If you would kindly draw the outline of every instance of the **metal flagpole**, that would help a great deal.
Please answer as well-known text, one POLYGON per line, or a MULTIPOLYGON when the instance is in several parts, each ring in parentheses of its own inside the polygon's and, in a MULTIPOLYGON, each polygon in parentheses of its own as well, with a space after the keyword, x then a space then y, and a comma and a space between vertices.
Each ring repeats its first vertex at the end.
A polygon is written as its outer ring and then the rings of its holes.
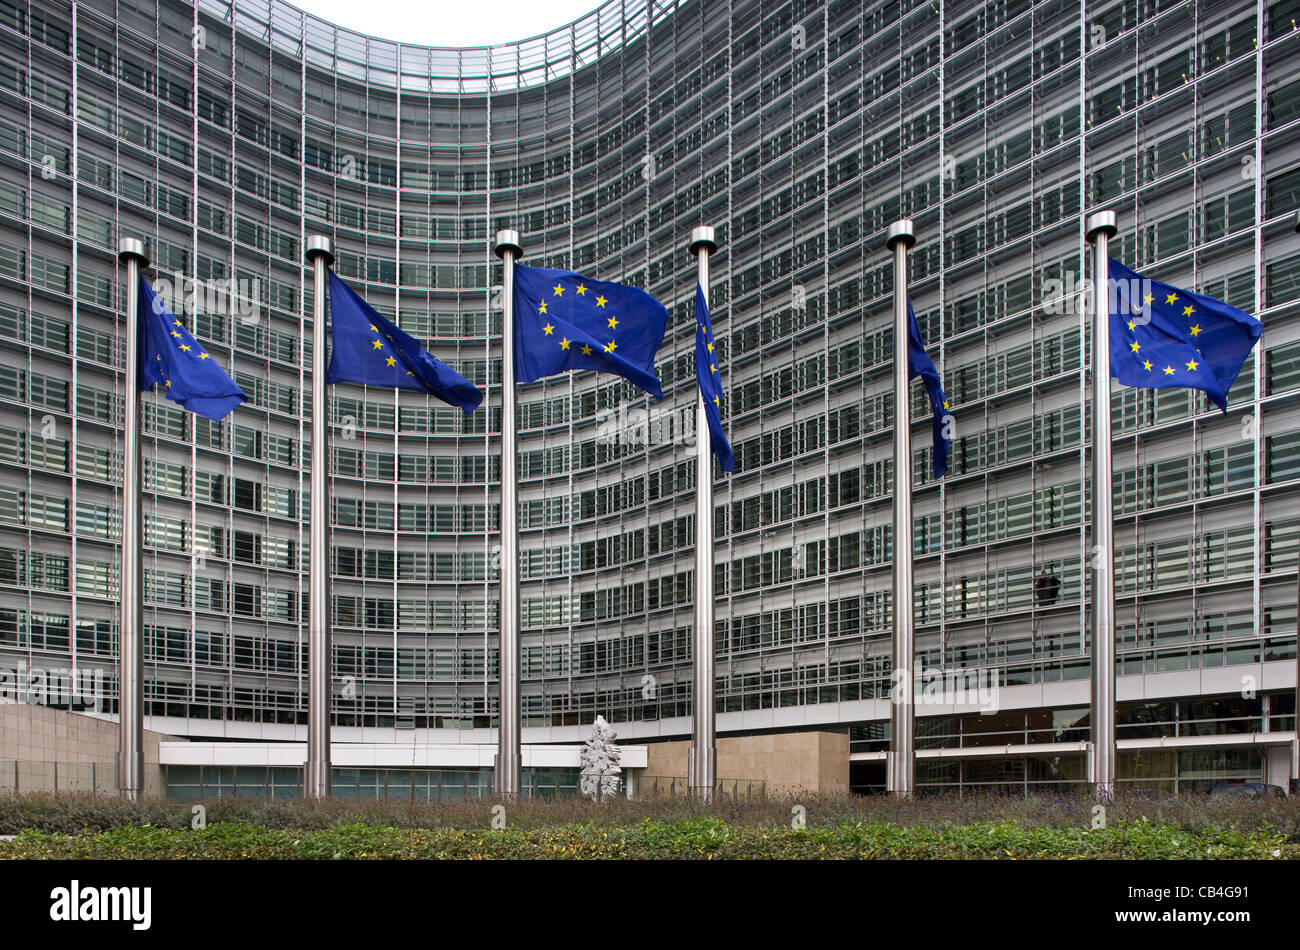
POLYGON ((909 395, 908 322, 908 285, 907 252, 915 243, 913 222, 900 219, 889 226, 886 244, 894 256, 894 360, 893 603, 892 652, 894 681, 891 696, 891 733, 886 790, 895 797, 906 798, 912 796, 915 777, 914 745, 915 695, 914 654, 911 427, 909 395))
POLYGON ((119 259, 126 267, 125 371, 119 633, 119 715, 118 786, 124 798, 135 800, 143 793, 143 658, 141 467, 139 436, 139 364, 140 322, 138 316, 140 271, 149 264, 142 241, 134 238, 121 238, 119 246, 119 259))
POLYGON ((518 528, 515 333, 513 314, 514 266, 523 252, 518 231, 506 229, 497 232, 495 252, 503 260, 502 407, 500 545, 499 574, 499 672, 498 748, 495 770, 495 791, 501 798, 517 798, 522 790, 521 711, 520 673, 521 667, 518 528))
POLYGON ((322 235, 311 235, 307 241, 306 258, 313 268, 313 335, 309 553, 308 666, 308 737, 305 776, 305 797, 328 797, 331 793, 331 703, 330 570, 330 529, 328 500, 329 450, 329 418, 326 383, 327 365, 326 301, 327 272, 334 260, 330 239, 322 235))
POLYGON ((1092 340, 1092 547, 1093 593, 1089 627, 1092 653, 1091 676, 1091 721, 1090 778, 1098 798, 1109 798, 1114 794, 1116 777, 1115 732, 1115 630, 1111 421, 1109 341, 1109 238, 1117 233, 1116 213, 1102 210, 1088 217, 1085 234, 1093 247, 1092 340))
MULTIPOLYGON (((713 456, 702 390, 697 387, 695 439, 695 529, 694 640, 692 741, 688 762, 688 784, 695 796, 707 801, 713 797, 717 782, 716 759, 714 620, 715 604, 714 589, 713 456)), ((713 227, 695 227, 691 233, 690 250, 697 258, 698 279, 707 305, 709 292, 709 259, 717 246, 713 227)))

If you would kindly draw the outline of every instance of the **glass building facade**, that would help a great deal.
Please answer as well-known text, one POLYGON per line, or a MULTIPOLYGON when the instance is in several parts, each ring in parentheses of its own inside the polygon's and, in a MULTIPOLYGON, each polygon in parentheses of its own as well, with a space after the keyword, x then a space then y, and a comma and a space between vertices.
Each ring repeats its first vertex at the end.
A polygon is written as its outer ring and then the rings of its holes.
MULTIPOLYGON (((604 714, 628 739, 689 733, 694 453, 680 426, 694 407, 691 227, 718 228, 711 297, 737 472, 715 482, 717 697, 720 729, 848 728, 855 753, 883 750, 888 738, 892 448, 889 222, 915 220, 911 297, 952 405, 956 431, 949 476, 931 477, 924 391, 913 387, 917 667, 981 672, 1001 688, 1038 687, 1038 700, 988 716, 918 718, 921 750, 1086 739, 1089 453, 1084 214, 1105 206, 1119 212, 1113 256, 1161 280, 1218 297, 1259 316, 1268 327, 1220 415, 1199 392, 1118 389, 1113 393, 1119 677, 1199 672, 1195 687, 1121 706, 1119 738, 1294 730, 1294 691, 1222 687, 1233 666, 1245 676, 1295 661, 1300 515, 1300 120, 1300 0, 1128 0, 608 2, 577 22, 519 44, 459 51, 401 44, 345 31, 277 0, 0 0, 0 664, 102 667, 114 681, 124 347, 119 237, 144 239, 155 280, 177 287, 176 310, 250 397, 220 425, 144 396, 146 714, 151 728, 203 738, 254 722, 265 736, 299 736, 306 719, 307 463, 311 412, 330 416, 335 724, 360 730, 489 730, 496 720, 501 272, 491 244, 499 227, 521 232, 525 262, 643 286, 672 314, 658 363, 662 404, 614 377, 571 373, 520 388, 520 443, 524 729, 538 739, 604 714), (304 241, 318 232, 334 238, 339 275, 489 394, 470 418, 421 394, 335 386, 328 407, 310 406, 311 283, 304 241)), ((923 761, 922 783, 1080 781, 1083 754, 923 761)), ((1260 773, 1257 749, 1120 756, 1125 778, 1260 773)))

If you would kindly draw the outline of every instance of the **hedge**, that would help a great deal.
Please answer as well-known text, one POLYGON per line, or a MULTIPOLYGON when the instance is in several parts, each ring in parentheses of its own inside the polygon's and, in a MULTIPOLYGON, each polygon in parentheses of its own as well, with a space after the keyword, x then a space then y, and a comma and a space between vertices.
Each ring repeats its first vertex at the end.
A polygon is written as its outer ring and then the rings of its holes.
POLYGON ((28 830, 0 846, 0 859, 833 859, 1013 859, 1074 858, 1099 859, 1294 859, 1300 856, 1300 847, 1281 832, 1262 827, 1246 830, 1224 827, 1191 832, 1175 823, 1138 819, 1095 829, 1085 826, 1029 826, 1014 820, 907 826, 886 822, 847 822, 798 830, 788 826, 732 825, 718 817, 704 816, 669 822, 646 819, 620 827, 589 822, 530 828, 402 828, 351 821, 316 829, 275 828, 240 822, 219 822, 198 830, 129 825, 72 835, 28 830))

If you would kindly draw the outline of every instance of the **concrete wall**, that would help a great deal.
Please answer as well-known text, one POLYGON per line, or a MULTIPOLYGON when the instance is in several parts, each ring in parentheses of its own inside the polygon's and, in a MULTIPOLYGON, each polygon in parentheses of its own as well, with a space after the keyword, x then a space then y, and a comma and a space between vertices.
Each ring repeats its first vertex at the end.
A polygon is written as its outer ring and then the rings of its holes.
POLYGON ((1291 749, 1286 746, 1278 746, 1265 749, 1265 782, 1279 787, 1290 792, 1291 786, 1291 749))
MULTIPOLYGON (((849 736, 845 733, 813 732, 798 732, 718 738, 718 776, 721 781, 742 780, 762 780, 769 795, 801 791, 820 793, 847 793, 849 789, 849 736)), ((685 778, 687 773, 687 753, 690 743, 686 741, 647 743, 648 750, 646 777, 685 778)))
MULTIPOLYGON (((110 794, 117 794, 116 761, 118 746, 118 723, 77 713, 28 703, 0 703, 0 792, 13 792, 16 784, 19 793, 54 791, 75 791, 94 791, 110 794)), ((143 736, 145 796, 163 796, 162 770, 159 766, 159 741, 174 741, 174 737, 146 730, 143 736)))

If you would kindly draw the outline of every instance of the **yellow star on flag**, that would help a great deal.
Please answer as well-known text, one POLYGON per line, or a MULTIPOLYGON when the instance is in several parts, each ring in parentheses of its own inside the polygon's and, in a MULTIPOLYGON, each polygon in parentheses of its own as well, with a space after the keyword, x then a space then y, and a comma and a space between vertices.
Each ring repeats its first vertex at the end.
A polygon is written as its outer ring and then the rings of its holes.
POLYGON ((1170 305, 1174 304, 1177 300, 1177 295, 1174 293, 1169 293, 1166 298, 1166 303, 1170 305))
POLYGON ((555 296, 562 296, 563 290, 562 284, 558 284, 553 288, 555 296))
POLYGON ((1171 366, 1167 366, 1164 370, 1165 375, 1174 375, 1174 370, 1171 366))
POLYGON ((606 351, 612 353, 617 348, 617 344, 615 340, 611 339, 610 343, 604 347, 606 351))
POLYGON ((201 359, 205 359, 210 358, 209 354, 205 352, 201 352, 199 355, 200 360, 201 359))
POLYGON ((611 328, 616 329, 618 322, 616 316, 612 316, 607 320, 607 325, 611 328))
POLYGON ((381 340, 376 340, 371 344, 376 351, 382 349, 383 344, 381 340))
POLYGON ((543 327, 545 335, 552 335, 554 328, 554 326, 548 322, 548 324, 543 327))
POLYGON ((179 332, 175 331, 171 331, 171 335, 176 338, 180 339, 181 338, 181 334, 179 332))
POLYGON ((392 356, 386 358, 386 365, 390 367, 394 366, 396 361, 392 356))
POLYGON ((189 351, 191 348, 191 346, 187 344, 181 344, 180 349, 184 351, 189 351))
POLYGON ((1148 360, 1143 363, 1144 367, 1147 371, 1151 370, 1153 364, 1148 360))
POLYGON ((561 338, 560 345, 561 349, 566 351, 570 349, 570 341, 565 338, 561 338))
POLYGON ((1190 332, 1193 337, 1197 336, 1202 329, 1198 325, 1194 325, 1190 328, 1190 332))
POLYGON ((539 314, 544 315, 547 313, 547 303, 544 301, 542 301, 539 310, 539 314))
POLYGON ((1185 364, 1188 370, 1194 371, 1198 369, 1199 364, 1195 360, 1191 360, 1185 364))
POLYGON ((1130 345, 1131 351, 1135 353, 1139 352, 1140 348, 1140 344, 1135 341, 1130 345))
POLYGON ((602 296, 598 295, 596 302, 598 307, 604 308, 608 300, 602 296))
POLYGON ((1183 311, 1184 316, 1190 316, 1194 313, 1193 308, 1191 305, 1186 306, 1183 311))
POLYGON ((585 285, 580 283, 575 289, 576 293, 580 295, 585 295, 587 289, 585 285))
POLYGON ((589 356, 593 351, 591 346, 584 344, 581 349, 583 354, 589 356))

